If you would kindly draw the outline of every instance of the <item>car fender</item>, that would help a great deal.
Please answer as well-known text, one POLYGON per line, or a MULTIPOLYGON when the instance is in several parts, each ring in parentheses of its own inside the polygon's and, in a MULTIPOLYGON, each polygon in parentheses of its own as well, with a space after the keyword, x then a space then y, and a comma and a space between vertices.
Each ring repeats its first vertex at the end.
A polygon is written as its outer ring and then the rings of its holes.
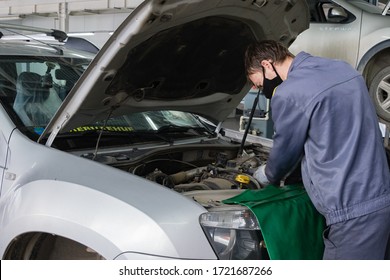
POLYGON ((390 39, 385 40, 381 42, 381 38, 387 38, 390 31, 390 28, 384 28, 379 30, 378 30, 369 35, 362 38, 361 47, 359 55, 360 59, 357 65, 357 70, 362 73, 369 62, 375 55, 384 50, 390 48, 390 39))
POLYGON ((12 134, 9 144, 12 159, 6 169, 8 179, 4 180, 0 202, 1 254, 5 250, 9 242, 20 234, 35 231, 57 234, 72 239, 89 247, 108 258, 113 258, 118 254, 129 251, 180 258, 215 258, 215 255, 199 223, 199 216, 207 210, 192 200, 174 191, 143 178, 107 165, 51 148, 32 141, 16 130, 12 134))
MULTIPOLYGON (((94 250, 107 259, 114 259, 123 253, 130 252, 141 255, 152 255, 173 258, 205 258, 212 257, 212 255, 183 255, 173 237, 175 225, 171 224, 172 232, 168 232, 158 221, 144 212, 112 196, 87 187, 67 182, 48 180, 38 180, 15 188, 12 192, 8 192, 0 206, 2 231, 1 236, 0 252, 2 256, 12 240, 23 233, 32 232, 44 232, 62 236, 80 243, 94 250)), ((207 247, 203 250, 208 252, 207 247)))

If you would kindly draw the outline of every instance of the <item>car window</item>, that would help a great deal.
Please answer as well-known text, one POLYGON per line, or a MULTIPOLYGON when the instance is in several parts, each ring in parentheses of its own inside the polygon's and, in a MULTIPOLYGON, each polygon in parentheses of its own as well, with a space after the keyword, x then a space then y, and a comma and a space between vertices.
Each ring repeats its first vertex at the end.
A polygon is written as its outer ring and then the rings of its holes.
MULTIPOLYGON (((349 0, 348 2, 353 5, 369 13, 376 14, 382 14, 387 4, 387 0, 379 1, 374 1, 356 0, 349 0)), ((387 10, 387 15, 389 15, 389 13, 387 10)))
POLYGON ((42 131, 53 116, 70 90, 89 64, 89 59, 81 59, 58 57, 48 57, 8 56, 0 57, 0 97, 3 104, 14 113, 14 117, 18 119, 17 121, 23 125, 37 131, 42 131))

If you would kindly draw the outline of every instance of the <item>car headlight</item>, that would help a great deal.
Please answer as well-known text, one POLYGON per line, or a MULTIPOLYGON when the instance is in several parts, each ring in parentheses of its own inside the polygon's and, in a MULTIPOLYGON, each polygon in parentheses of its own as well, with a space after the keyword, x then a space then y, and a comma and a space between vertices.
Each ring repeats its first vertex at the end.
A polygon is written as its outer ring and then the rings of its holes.
POLYGON ((227 260, 232 259, 244 260, 245 259, 269 259, 269 258, 257 220, 253 213, 248 209, 244 209, 240 210, 211 211, 203 214, 200 217, 200 223, 219 259, 227 260))

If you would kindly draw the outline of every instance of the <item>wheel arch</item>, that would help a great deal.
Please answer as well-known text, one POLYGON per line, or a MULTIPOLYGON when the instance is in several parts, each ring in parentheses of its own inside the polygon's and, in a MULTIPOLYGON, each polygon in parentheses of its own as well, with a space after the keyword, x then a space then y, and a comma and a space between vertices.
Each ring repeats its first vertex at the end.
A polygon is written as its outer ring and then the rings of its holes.
POLYGON ((368 87, 369 87, 375 75, 383 68, 390 65, 390 38, 389 40, 383 41, 377 44, 368 50, 363 56, 358 63, 357 70, 362 74, 366 81, 368 87))
POLYGON ((28 232, 20 234, 12 239, 6 248, 2 257, 2 259, 15 260, 32 260, 30 259, 39 260, 48 260, 52 259, 57 260, 79 260, 83 259, 90 260, 107 259, 99 253, 86 245, 76 241, 74 239, 46 232, 40 232, 28 232))

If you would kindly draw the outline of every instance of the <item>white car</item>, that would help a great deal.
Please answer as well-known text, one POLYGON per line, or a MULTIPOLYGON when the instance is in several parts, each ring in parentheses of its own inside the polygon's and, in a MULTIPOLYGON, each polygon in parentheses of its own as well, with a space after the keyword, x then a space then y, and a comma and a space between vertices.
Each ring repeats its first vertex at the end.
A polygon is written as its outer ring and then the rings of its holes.
POLYGON ((375 0, 366 1, 364 0, 306 0, 310 11, 310 28, 305 31, 297 37, 296 41, 288 48, 295 54, 301 51, 305 51, 311 54, 321 56, 345 60, 358 70, 364 76, 379 117, 386 123, 390 123, 390 16, 388 12, 389 4, 385 5, 375 0))
MULTIPOLYGON (((6 259, 267 259, 258 223, 252 212, 244 206, 224 205, 221 200, 237 195, 246 189, 259 189, 259 184, 249 175, 249 170, 265 160, 271 144, 265 140, 257 145, 241 144, 237 135, 221 135, 219 130, 211 131, 204 118, 214 123, 221 122, 230 114, 250 88, 244 71, 243 56, 247 44, 255 40, 275 39, 288 46, 310 23, 304 0, 286 1, 268 1, 266 5, 251 1, 226 1, 216 0, 182 1, 174 0, 160 1, 146 0, 122 24, 97 55, 67 48, 63 43, 53 44, 28 39, 15 42, 0 38, 0 187, 0 258, 6 259)), ((6 32, 16 27, 6 26, 6 32)), ((47 32, 58 37, 58 32, 47 32)))

